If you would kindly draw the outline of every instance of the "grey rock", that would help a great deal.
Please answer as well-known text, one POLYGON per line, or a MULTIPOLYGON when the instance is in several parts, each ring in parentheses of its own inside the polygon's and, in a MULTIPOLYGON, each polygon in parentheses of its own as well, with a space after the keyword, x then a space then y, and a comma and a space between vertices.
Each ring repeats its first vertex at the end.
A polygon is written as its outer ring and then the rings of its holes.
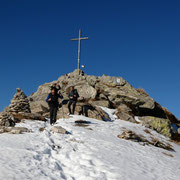
POLYGON ((14 119, 15 121, 19 122, 23 120, 33 120, 46 121, 45 117, 40 114, 36 113, 26 113, 22 112, 20 113, 12 113, 11 115, 14 119))
POLYGON ((131 122, 136 123, 136 120, 135 120, 133 115, 127 112, 120 110, 122 109, 117 109, 119 110, 116 112, 116 115, 118 119, 127 121, 131 122))
POLYGON ((30 132, 32 131, 24 127, 0 127, 0 133, 4 133, 17 134, 22 134, 23 133, 30 132))
POLYGON ((86 81, 87 79, 88 84, 93 87, 95 87, 96 84, 99 80, 100 79, 96 76, 87 76, 86 81))
POLYGON ((130 130, 126 130, 121 134, 117 136, 117 137, 121 139, 130 140, 134 142, 138 142, 139 144, 144 146, 145 145, 150 145, 160 148, 170 151, 174 151, 173 146, 168 143, 161 141, 157 138, 153 138, 153 137, 147 139, 146 137, 140 134, 136 134, 136 133, 130 130))
POLYGON ((41 114, 49 112, 49 108, 48 104, 44 101, 40 100, 42 101, 30 101, 30 105, 31 111, 32 113, 36 113, 41 114))
POLYGON ((74 87, 78 90, 79 96, 84 98, 85 99, 95 99, 97 94, 97 90, 91 86, 87 85, 89 84, 84 85, 86 84, 82 85, 78 85, 74 87))
POLYGON ((37 91, 31 95, 29 97, 30 100, 34 102, 35 101, 45 101, 46 98, 50 92, 50 86, 54 83, 56 82, 54 81, 51 83, 46 83, 40 86, 39 87, 37 91))
POLYGON ((110 106, 110 102, 107 100, 89 100, 88 103, 93 106, 100 106, 109 108, 110 106))
POLYGON ((160 118, 149 116, 145 116, 143 117, 139 117, 140 121, 141 120, 143 125, 148 128, 155 130, 159 133, 167 137, 171 138, 173 135, 171 124, 171 121, 168 119, 160 118))
POLYGON ((69 132, 65 130, 67 129, 65 129, 60 126, 54 126, 49 130, 55 133, 63 134, 67 134, 69 132))
POLYGON ((108 100, 108 99, 105 95, 101 93, 99 96, 99 99, 102 100, 108 100))
POLYGON ((103 75, 100 79, 100 83, 105 85, 109 87, 123 86, 127 83, 126 82, 122 77, 115 77, 103 75))
POLYGON ((127 113, 132 113, 132 109, 125 104, 121 103, 118 107, 117 110, 120 111, 127 113))

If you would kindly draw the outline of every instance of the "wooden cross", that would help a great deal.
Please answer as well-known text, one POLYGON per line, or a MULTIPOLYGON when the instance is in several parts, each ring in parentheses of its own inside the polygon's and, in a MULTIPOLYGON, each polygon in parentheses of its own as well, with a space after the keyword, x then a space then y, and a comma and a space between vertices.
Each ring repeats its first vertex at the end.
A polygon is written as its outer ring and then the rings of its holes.
POLYGON ((79 38, 71 39, 73 41, 78 41, 78 67, 77 67, 80 73, 80 62, 81 48, 81 40, 86 40, 89 38, 87 37, 81 37, 81 28, 79 31, 79 38))

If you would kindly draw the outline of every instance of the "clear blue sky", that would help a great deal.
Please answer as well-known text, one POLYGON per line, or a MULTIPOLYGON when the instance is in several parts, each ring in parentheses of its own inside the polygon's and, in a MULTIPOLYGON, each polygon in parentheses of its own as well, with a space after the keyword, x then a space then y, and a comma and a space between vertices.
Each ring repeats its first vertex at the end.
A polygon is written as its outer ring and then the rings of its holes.
POLYGON ((82 42, 82 64, 86 65, 85 71, 87 74, 100 75, 104 74, 116 76, 121 76, 136 88, 143 88, 158 102, 167 108, 180 118, 180 71, 180 0, 153 0, 149 1, 145 0, 103 0, 99 1, 95 0, 52 0, 5 0, 7 1, 0 1, 0 81, 1 85, 0 102, 0 111, 9 104, 12 97, 18 87, 22 88, 27 95, 37 90, 39 85, 57 79, 59 76, 72 71, 76 68, 77 62, 77 42, 71 42, 70 39, 78 36, 78 29, 81 28, 84 36, 89 36, 90 39, 82 42))

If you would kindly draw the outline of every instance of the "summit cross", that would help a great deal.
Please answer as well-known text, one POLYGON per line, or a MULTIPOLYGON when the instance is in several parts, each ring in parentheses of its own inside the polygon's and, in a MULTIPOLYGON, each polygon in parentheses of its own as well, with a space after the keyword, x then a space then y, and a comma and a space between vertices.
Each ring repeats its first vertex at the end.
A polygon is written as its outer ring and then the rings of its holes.
POLYGON ((80 63, 81 49, 81 40, 86 40, 89 38, 87 37, 81 37, 81 28, 79 31, 79 38, 71 39, 73 41, 78 41, 78 66, 77 67, 80 73, 80 63))

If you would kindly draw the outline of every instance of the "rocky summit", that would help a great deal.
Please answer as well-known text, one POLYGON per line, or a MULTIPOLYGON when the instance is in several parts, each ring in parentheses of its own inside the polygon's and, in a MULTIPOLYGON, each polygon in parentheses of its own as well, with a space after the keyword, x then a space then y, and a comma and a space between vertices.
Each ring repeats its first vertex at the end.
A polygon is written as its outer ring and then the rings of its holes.
POLYGON ((118 120, 122 120, 129 121, 135 123, 140 123, 147 127, 155 130, 159 133, 170 138, 178 140, 180 139, 180 134, 179 136, 180 128, 180 121, 166 108, 164 108, 159 104, 142 89, 137 89, 130 85, 126 80, 121 77, 114 77, 105 75, 101 76, 94 76, 85 74, 83 71, 75 70, 74 72, 61 76, 55 81, 41 85, 36 92, 27 97, 21 89, 17 87, 17 91, 13 98, 12 97, 11 104, 0 115, 0 126, 13 126, 15 122, 19 122, 25 119, 37 120, 46 121, 46 117, 49 117, 49 109, 48 105, 45 100, 50 92, 50 86, 55 83, 59 84, 61 88, 60 92, 64 98, 62 102, 60 102, 62 107, 59 109, 57 118, 69 118, 68 113, 68 94, 72 85, 77 89, 80 97, 79 97, 75 112, 76 115, 82 114, 83 109, 85 106, 88 111, 88 117, 96 119, 106 121, 112 121, 111 117, 106 112, 104 108, 114 109, 114 113, 118 120))
MULTIPOLYGON (((179 120, 171 113, 165 108, 164 108, 159 104, 142 89, 137 89, 130 85, 126 80, 121 77, 114 77, 105 75, 101 76, 96 76, 88 75, 81 71, 75 70, 74 72, 61 76, 55 81, 41 85, 36 92, 29 96, 31 112, 35 113, 39 113, 44 116, 48 116, 48 106, 45 100, 47 96, 50 91, 50 86, 54 83, 58 83, 61 87, 61 92, 64 97, 64 101, 63 110, 66 118, 68 111, 67 105, 68 99, 68 94, 71 86, 74 86, 77 90, 80 96, 77 105, 75 114, 79 114, 82 109, 82 106, 88 106, 88 116, 92 118, 103 120, 111 120, 111 118, 105 113, 101 107, 116 109, 116 115, 118 119, 120 119, 136 123, 138 123, 135 117, 141 117, 142 124, 148 127, 153 129, 162 134, 169 137, 177 137, 177 132, 179 131, 174 131, 173 127, 179 128, 179 120)), ((63 113, 61 108, 58 113, 58 117, 62 118, 63 113)))

